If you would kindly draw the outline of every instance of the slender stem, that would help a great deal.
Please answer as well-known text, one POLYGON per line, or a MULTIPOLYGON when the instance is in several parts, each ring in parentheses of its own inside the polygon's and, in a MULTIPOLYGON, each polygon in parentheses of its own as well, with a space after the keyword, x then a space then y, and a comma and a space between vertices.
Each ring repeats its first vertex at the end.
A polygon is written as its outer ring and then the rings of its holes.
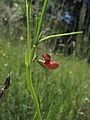
POLYGON ((43 21, 46 9, 48 1, 49 0, 44 0, 44 4, 42 10, 42 11, 38 24, 36 31, 35 39, 34 42, 34 46, 33 46, 31 60, 32 60, 34 56, 35 50, 36 52, 36 47, 38 43, 39 38, 38 38, 40 34, 43 21))
POLYGON ((31 31, 30 26, 31 26, 30 22, 31 12, 31 6, 30 2, 27 1, 29 0, 26 0, 26 9, 27 23, 27 53, 28 61, 28 65, 30 63, 31 51, 31 31))
POLYGON ((38 41, 38 37, 40 33, 43 21, 43 20, 45 13, 48 1, 49 0, 44 0, 44 3, 42 11, 40 18, 40 19, 37 30, 36 39, 36 43, 38 41))
POLYGON ((30 22, 31 14, 31 2, 27 0, 26 1, 26 9, 27 23, 27 53, 26 60, 28 60, 24 62, 27 62, 26 69, 27 81, 28 89, 31 94, 33 98, 34 102, 38 117, 38 120, 42 120, 42 119, 39 106, 38 100, 33 86, 32 81, 31 66, 31 59, 32 61, 31 57, 34 55, 34 51, 32 54, 31 49, 31 28, 30 30, 31 26, 30 22))
POLYGON ((31 70, 29 66, 27 68, 26 66, 27 79, 28 88, 31 93, 31 94, 33 98, 36 109, 37 110, 38 120, 42 120, 41 113, 40 112, 39 105, 36 94, 35 95, 35 91, 32 83, 32 75, 31 77, 32 73, 31 75, 31 70))
POLYGON ((59 37, 71 35, 80 34, 84 32, 82 31, 78 31, 80 32, 73 32, 60 34, 52 35, 45 37, 39 40, 39 43, 51 38, 59 37))

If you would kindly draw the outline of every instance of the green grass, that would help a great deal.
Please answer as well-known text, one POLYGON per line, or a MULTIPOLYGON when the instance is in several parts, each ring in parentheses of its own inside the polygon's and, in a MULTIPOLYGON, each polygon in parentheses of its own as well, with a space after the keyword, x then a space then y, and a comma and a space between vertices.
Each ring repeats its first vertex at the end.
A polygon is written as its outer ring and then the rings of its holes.
MULTIPOLYGON (((33 78, 33 82, 35 89, 37 95, 39 100, 40 106, 41 111, 43 119, 47 116, 48 112, 50 112, 49 120, 88 120, 90 119, 89 112, 89 106, 90 100, 89 102, 90 94, 89 95, 90 88, 89 90, 90 82, 89 84, 90 78, 90 65, 87 64, 85 60, 81 60, 81 61, 76 58, 67 57, 63 57, 63 55, 54 55, 53 53, 52 57, 57 61, 60 63, 60 67, 57 69, 53 71, 48 71, 43 68, 38 64, 37 63, 33 63, 33 68, 32 72, 33 78)), ((25 70, 26 72, 24 61, 24 54, 26 47, 23 43, 19 42, 15 45, 14 43, 14 46, 11 42, 5 41, 0 40, 0 87, 2 86, 4 81, 6 77, 9 73, 12 75, 12 84, 9 89, 5 92, 2 102, 0 102, 0 120, 33 120, 36 111, 35 110, 34 104, 31 96, 29 95, 26 82, 26 75, 25 70)), ((36 119, 37 120, 37 116, 36 119)))

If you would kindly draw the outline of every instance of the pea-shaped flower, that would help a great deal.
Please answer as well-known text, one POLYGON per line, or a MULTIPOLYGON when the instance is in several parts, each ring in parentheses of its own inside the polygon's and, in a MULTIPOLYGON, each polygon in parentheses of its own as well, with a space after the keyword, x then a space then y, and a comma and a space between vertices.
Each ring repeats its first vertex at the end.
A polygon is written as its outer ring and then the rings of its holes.
POLYGON ((55 69, 59 67, 59 63, 55 61, 51 60, 51 56, 50 55, 46 53, 47 54, 45 54, 41 56, 45 59, 43 60, 40 59, 36 61, 45 68, 50 69, 48 70, 52 70, 55 69))

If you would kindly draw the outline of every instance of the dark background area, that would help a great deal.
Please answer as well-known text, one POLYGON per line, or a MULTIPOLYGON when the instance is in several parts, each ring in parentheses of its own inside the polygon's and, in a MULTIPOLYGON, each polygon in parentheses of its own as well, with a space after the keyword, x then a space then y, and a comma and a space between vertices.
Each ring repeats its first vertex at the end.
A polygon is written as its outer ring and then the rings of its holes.
MULTIPOLYGON (((59 33, 63 33, 77 31, 83 31, 83 35, 76 35, 58 38, 57 38, 54 40, 50 40, 48 43, 48 47, 52 49, 55 52, 64 52, 65 55, 71 55, 74 51, 74 54, 80 58, 86 58, 89 63, 90 61, 90 19, 90 0, 50 0, 47 8, 46 15, 44 19, 45 20, 44 23, 43 28, 46 35, 51 34, 59 33)), ((3 37, 3 39, 10 40, 18 41, 21 39, 25 40, 26 38, 26 24, 25 5, 25 1, 23 0, 1 0, 0 3, 0 37, 3 37)), ((41 12, 42 8, 43 0, 40 0, 39 2, 35 0, 32 0, 33 8, 33 18, 31 19, 34 19, 34 16, 37 15, 37 11, 41 12)))

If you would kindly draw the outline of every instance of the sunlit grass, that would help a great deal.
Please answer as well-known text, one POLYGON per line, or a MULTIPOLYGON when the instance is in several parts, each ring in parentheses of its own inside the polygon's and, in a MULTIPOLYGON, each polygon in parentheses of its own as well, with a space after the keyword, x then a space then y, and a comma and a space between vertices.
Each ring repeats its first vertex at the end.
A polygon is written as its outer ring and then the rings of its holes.
MULTIPOLYGON (((84 120, 86 117, 88 120, 89 116, 88 109, 89 109, 88 104, 89 106, 89 96, 90 98, 89 92, 90 88, 89 90, 90 83, 89 85, 90 77, 90 67, 85 60, 81 60, 81 61, 76 58, 67 57, 63 57, 63 55, 54 55, 53 53, 53 59, 57 60, 60 64, 60 67, 54 71, 48 71, 46 70, 36 63, 33 63, 33 71, 32 69, 34 87, 36 92, 39 99, 41 112, 43 117, 43 120, 47 116, 50 106, 52 99, 53 103, 51 113, 50 120, 84 120)), ((34 115, 36 111, 34 107, 32 98, 27 91, 26 82, 25 72, 24 57, 25 47, 26 46, 21 43, 16 44, 18 45, 14 45, 9 42, 4 41, 0 40, 0 87, 2 86, 6 76, 10 73, 12 76, 12 83, 11 87, 7 90, 3 98, 3 100, 0 106, 0 120, 33 120, 34 115)))

